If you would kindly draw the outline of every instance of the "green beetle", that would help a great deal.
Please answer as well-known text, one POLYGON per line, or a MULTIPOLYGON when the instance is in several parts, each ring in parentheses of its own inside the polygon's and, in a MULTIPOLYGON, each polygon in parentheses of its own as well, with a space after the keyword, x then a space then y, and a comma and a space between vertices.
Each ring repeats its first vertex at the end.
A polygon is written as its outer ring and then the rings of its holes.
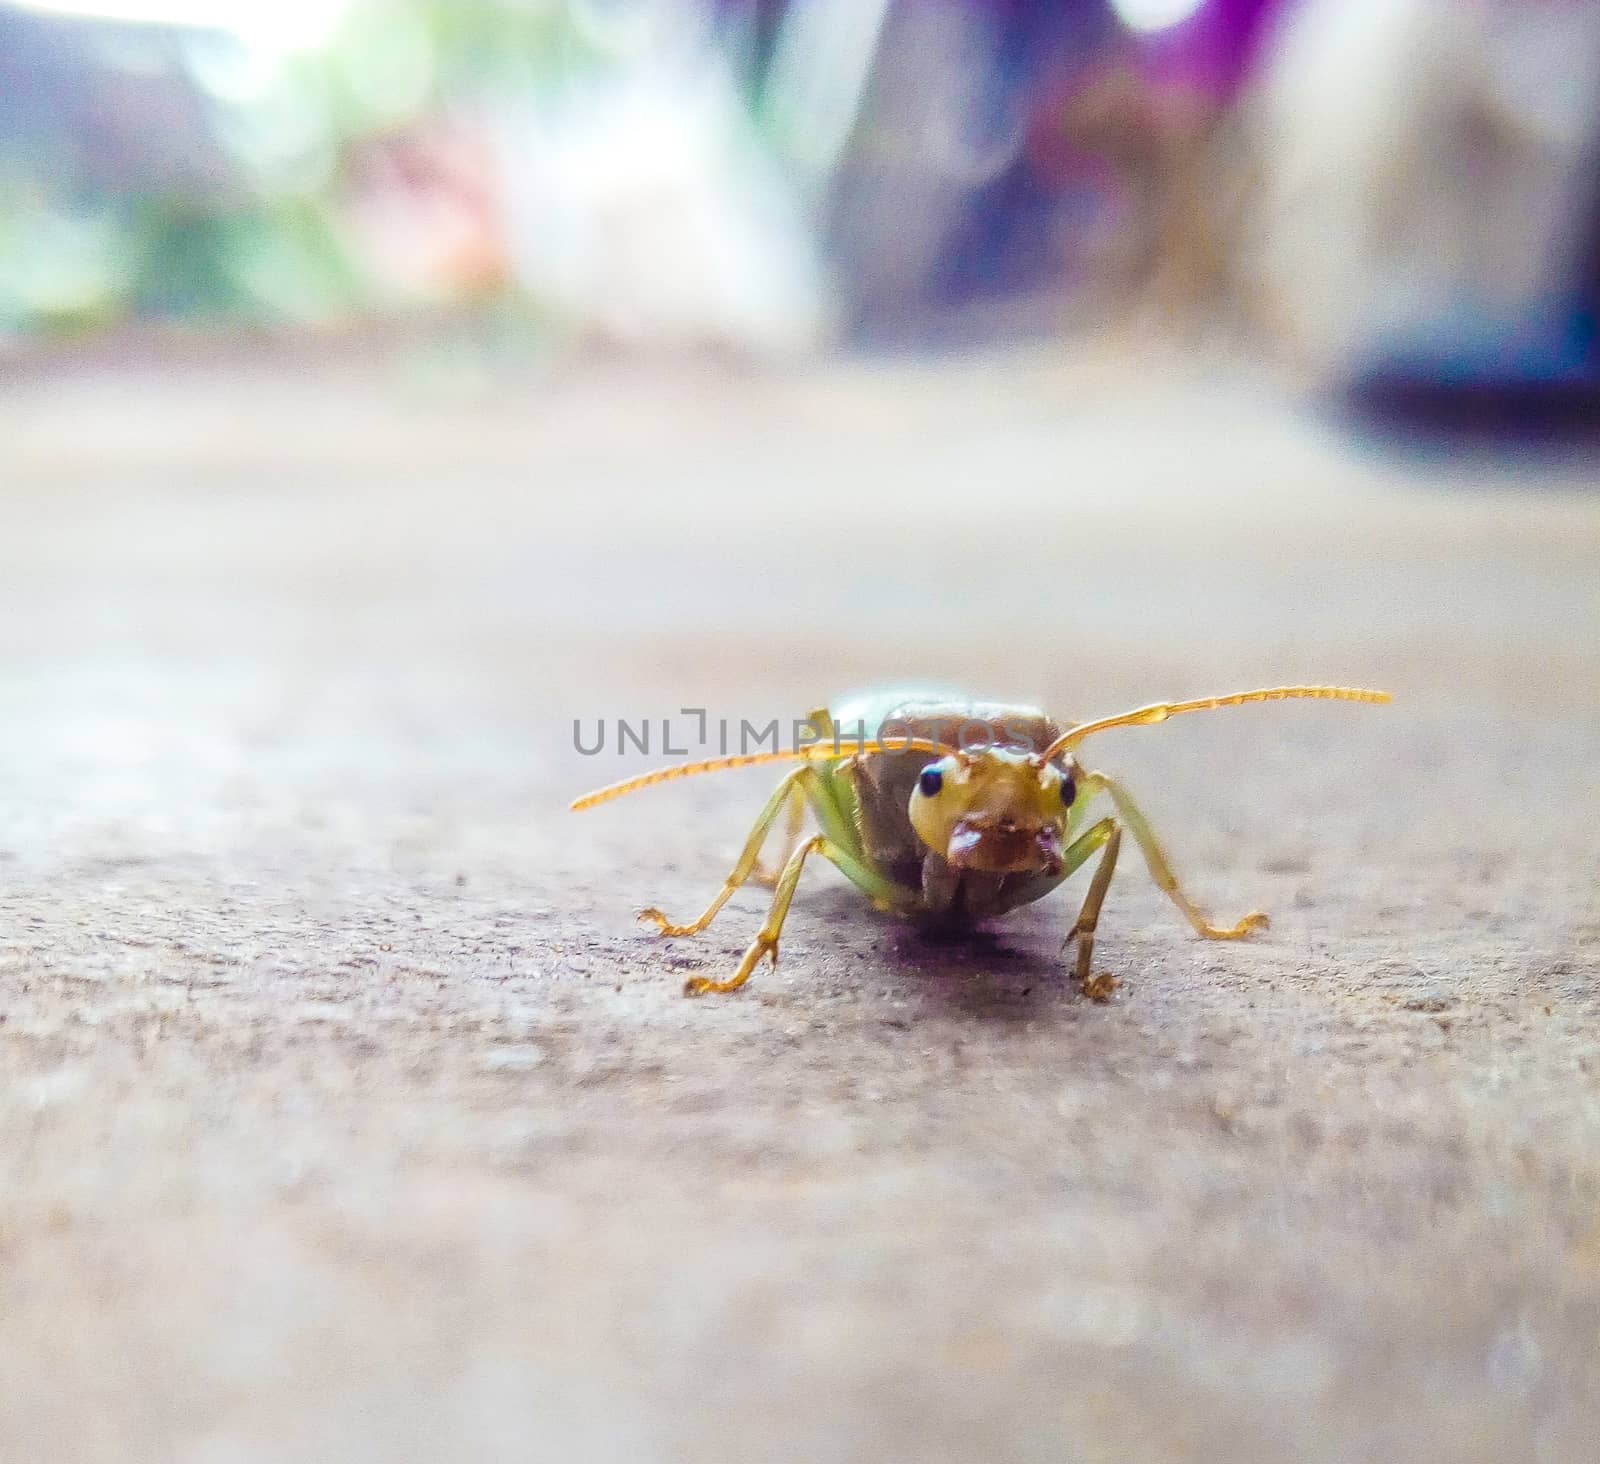
POLYGON ((1204 939, 1240 940, 1269 923, 1255 911, 1231 925, 1214 925, 1182 890, 1145 816, 1116 779, 1080 767, 1073 750, 1088 736, 1116 727, 1157 724, 1176 714, 1251 703, 1302 698, 1386 704, 1388 693, 1345 687, 1289 686, 1151 706, 1085 723, 1060 724, 1036 708, 901 691, 876 693, 813 712, 807 721, 816 739, 788 750, 725 757, 670 767, 620 782, 574 800, 573 809, 585 809, 655 784, 701 773, 786 761, 798 762, 770 796, 722 888, 697 920, 680 925, 653 907, 640 914, 671 938, 698 934, 709 925, 735 890, 752 881, 775 890, 768 917, 731 978, 720 982, 697 976, 686 983, 686 994, 736 991, 766 956, 776 965, 781 930, 807 857, 817 853, 837 866, 881 912, 937 925, 968 926, 1044 897, 1095 855, 1101 854, 1068 942, 1076 940, 1075 975, 1088 996, 1104 1000, 1116 987, 1115 977, 1090 974, 1095 931, 1125 830, 1138 842, 1152 877, 1204 939), (761 848, 781 817, 787 820, 786 850, 771 871, 760 865, 761 848), (1103 792, 1115 810, 1090 823, 1087 809, 1103 792), (819 832, 801 841, 807 807, 819 832))

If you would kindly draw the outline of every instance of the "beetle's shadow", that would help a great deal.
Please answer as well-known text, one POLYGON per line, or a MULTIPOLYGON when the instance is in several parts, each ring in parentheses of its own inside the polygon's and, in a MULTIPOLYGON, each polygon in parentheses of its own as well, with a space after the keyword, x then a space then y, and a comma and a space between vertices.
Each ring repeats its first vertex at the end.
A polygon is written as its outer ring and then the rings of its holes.
MULTIPOLYGON (((1062 952, 1062 932, 1045 922, 1013 916, 993 926, 947 929, 880 917, 864 911, 854 891, 820 891, 806 913, 817 925, 801 937, 826 967, 842 960, 838 970, 853 982, 892 986, 895 994, 951 1013, 992 1022, 1026 1022, 1090 1005, 1072 978, 1070 952, 1062 952)), ((745 948, 737 936, 731 936, 718 956, 711 947, 695 941, 666 942, 662 962, 676 972, 720 974, 719 959, 731 967, 745 948)), ((739 913, 752 922, 760 920, 755 902, 739 913)))
POLYGON ((1058 951, 1059 938, 1022 923, 1003 928, 980 927, 952 930, 895 923, 876 944, 879 958, 907 988, 927 1002, 967 1016, 992 1021, 1029 1021, 1082 1000, 1072 980, 1069 967, 1058 951))

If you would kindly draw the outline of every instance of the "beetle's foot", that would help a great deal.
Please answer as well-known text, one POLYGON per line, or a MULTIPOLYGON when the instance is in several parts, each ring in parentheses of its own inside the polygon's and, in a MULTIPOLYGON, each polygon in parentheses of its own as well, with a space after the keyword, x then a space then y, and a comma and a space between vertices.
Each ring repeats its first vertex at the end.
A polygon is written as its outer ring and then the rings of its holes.
POLYGON ((781 870, 770 870, 764 866, 758 866, 751 876, 749 882, 769 890, 775 889, 781 874, 781 870))
POLYGON ((1107 1001, 1119 984, 1118 979, 1107 974, 1091 975, 1091 966, 1095 941, 1094 921, 1086 921, 1080 917, 1063 944, 1063 953, 1069 944, 1076 944, 1074 975, 1083 993, 1091 1000, 1107 1001))
POLYGON ((666 937, 681 937, 697 934, 706 927, 704 923, 699 921, 688 924, 675 924, 660 910, 653 906, 640 911, 637 918, 641 922, 653 922, 660 934, 666 937))
POLYGON ((1116 977, 1104 972, 1085 978, 1081 984, 1083 993, 1089 1000, 1101 1003, 1109 1001, 1122 982, 1116 977))
POLYGON ((691 977, 685 981, 683 993, 686 997, 729 992, 737 989, 742 983, 731 980, 720 982, 704 977, 691 977))
POLYGON ((1235 940, 1247 938, 1257 931, 1268 928, 1270 924, 1269 918, 1264 912, 1256 911, 1248 914, 1231 927, 1217 927, 1203 921, 1200 932, 1206 939, 1223 940, 1235 940))
POLYGON ((691 977, 684 983, 684 996, 727 993, 737 990, 747 982, 762 958, 770 956, 773 968, 778 964, 777 939, 763 933, 758 935, 746 952, 733 976, 725 981, 714 981, 704 977, 691 977))

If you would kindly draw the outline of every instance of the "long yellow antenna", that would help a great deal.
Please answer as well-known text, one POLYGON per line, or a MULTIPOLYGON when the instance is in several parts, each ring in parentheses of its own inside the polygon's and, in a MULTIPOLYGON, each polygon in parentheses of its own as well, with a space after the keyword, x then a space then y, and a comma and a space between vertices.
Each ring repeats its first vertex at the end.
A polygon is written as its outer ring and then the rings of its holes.
POLYGON ((1091 735, 1117 727, 1158 724, 1177 714, 1228 707, 1249 703, 1297 699, 1321 699, 1385 705, 1392 699, 1387 692, 1357 688, 1321 686, 1288 686, 1179 702, 1156 703, 1129 712, 1076 725, 1067 731, 1046 749, 1040 760, 1048 761, 1091 735))
POLYGON ((943 745, 926 739, 909 738, 890 741, 842 741, 837 744, 830 740, 786 750, 721 757, 705 761, 669 766, 606 786, 575 799, 570 806, 570 811, 582 811, 655 785, 705 773, 745 768, 781 762, 831 760, 852 756, 913 751, 936 754, 948 751, 943 745))

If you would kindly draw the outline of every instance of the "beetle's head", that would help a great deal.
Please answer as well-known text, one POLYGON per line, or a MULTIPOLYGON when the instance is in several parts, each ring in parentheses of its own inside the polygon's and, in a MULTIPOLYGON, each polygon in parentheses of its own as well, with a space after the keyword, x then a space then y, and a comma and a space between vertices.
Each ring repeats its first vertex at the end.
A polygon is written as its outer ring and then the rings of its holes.
POLYGON ((995 747, 979 751, 955 752, 925 765, 910 799, 909 818, 919 838, 954 867, 992 873, 1060 874, 1068 811, 1076 795, 1075 767, 1068 757, 1064 767, 1018 750, 995 747))

